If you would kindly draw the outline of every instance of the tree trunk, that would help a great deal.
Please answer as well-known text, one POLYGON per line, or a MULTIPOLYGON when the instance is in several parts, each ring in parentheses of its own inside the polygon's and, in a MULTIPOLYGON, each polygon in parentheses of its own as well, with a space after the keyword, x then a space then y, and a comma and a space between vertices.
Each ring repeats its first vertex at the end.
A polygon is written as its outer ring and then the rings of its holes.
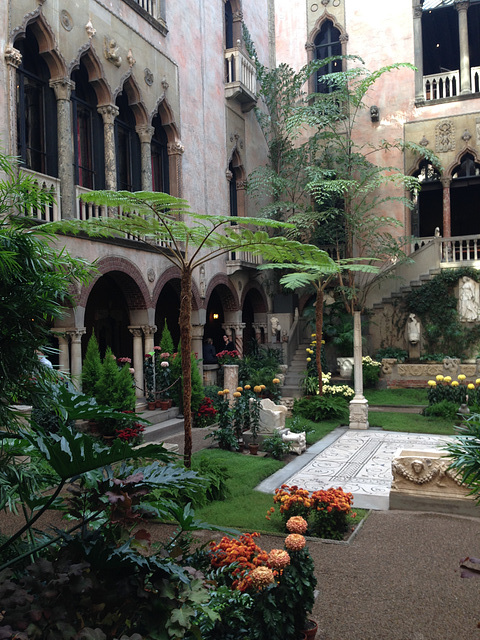
POLYGON ((184 463, 187 468, 191 467, 192 444, 191 394, 192 396, 191 375, 191 316, 192 294, 192 274, 189 268, 186 268, 181 277, 180 311, 179 320, 181 344, 181 361, 183 384, 183 406, 184 428, 184 463))
POLYGON ((316 323, 316 360, 319 382, 319 394, 323 396, 322 366, 321 361, 322 342, 323 320, 324 288, 319 288, 317 291, 315 315, 316 323))

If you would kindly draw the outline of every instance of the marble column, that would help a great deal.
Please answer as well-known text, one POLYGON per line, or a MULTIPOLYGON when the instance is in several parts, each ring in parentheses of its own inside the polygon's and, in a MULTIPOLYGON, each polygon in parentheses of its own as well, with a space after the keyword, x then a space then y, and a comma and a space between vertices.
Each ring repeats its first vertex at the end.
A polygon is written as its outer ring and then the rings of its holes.
POLYGON ((57 329, 52 330, 53 335, 58 339, 59 347, 59 370, 68 373, 70 370, 69 343, 69 340, 67 334, 68 329, 55 328, 57 329))
POLYGON ((13 155, 17 155, 18 151, 17 146, 16 102, 17 96, 16 85, 17 87, 17 76, 16 72, 22 61, 22 56, 20 51, 11 46, 7 46, 4 55, 7 65, 8 101, 8 112, 9 116, 8 127, 8 134, 9 136, 7 152, 13 155))
POLYGON ((143 331, 145 338, 145 354, 153 351, 154 345, 154 336, 157 330, 157 325, 145 325, 141 327, 143 331))
POLYGON ((204 328, 204 324, 191 325, 191 336, 192 350, 195 354, 196 358, 201 360, 200 361, 198 364, 198 368, 200 373, 201 378, 203 381, 203 363, 202 359, 203 355, 203 344, 204 328))
POLYGON ((177 142, 168 143, 167 150, 169 161, 169 174, 170 194, 176 197, 181 197, 182 193, 182 182, 181 161, 181 157, 184 152, 184 147, 180 141, 175 141, 177 142))
POLYGON ((142 190, 147 191, 152 191, 153 188, 151 153, 151 141, 154 131, 154 127, 145 124, 136 126, 136 131, 139 137, 141 145, 141 178, 142 190))
POLYGON ((363 394, 362 347, 361 324, 361 317, 360 312, 354 312, 354 383, 355 395, 353 399, 349 404, 350 419, 349 424, 349 429, 367 429, 369 425, 368 420, 368 402, 363 394))
POLYGON ((442 178, 443 194, 443 238, 451 238, 451 210, 450 191, 450 187, 452 179, 449 177, 442 178))
POLYGON ((77 390, 81 390, 82 357, 81 340, 86 331, 85 327, 65 331, 66 335, 70 337, 71 341, 71 357, 70 370, 72 382, 77 390))
POLYGON ((57 103, 58 154, 58 171, 60 182, 60 194, 61 202, 59 202, 62 219, 72 219, 76 217, 75 200, 75 183, 73 159, 74 155, 73 150, 73 140, 72 123, 71 102, 70 100, 71 92, 75 87, 75 83, 68 78, 58 78, 50 80, 50 87, 54 90, 57 103))
POLYGON ((415 102, 425 101, 424 88, 424 82, 423 78, 424 74, 423 69, 423 46, 422 23, 422 7, 420 4, 413 7, 413 25, 414 47, 414 64, 417 69, 415 73, 415 102))
POLYGON ((98 111, 101 115, 103 120, 104 128, 105 167, 105 185, 107 190, 115 190, 117 186, 116 161, 115 138, 115 131, 114 122, 119 113, 119 109, 116 105, 108 104, 98 107, 98 111))
POLYGON ((236 390, 238 386, 238 375, 239 365, 223 365, 224 379, 224 388, 229 390, 228 398, 230 403, 234 402, 233 401, 233 394, 236 390))
POLYGON ((129 326, 128 328, 133 337, 133 358, 134 378, 137 398, 144 397, 145 393, 144 388, 144 383, 143 364, 144 360, 143 341, 143 332, 141 327, 133 326, 129 326))
POLYGON ((471 93, 470 63, 468 33, 468 21, 467 14, 470 2, 467 0, 456 0, 455 4, 458 14, 459 40, 460 52, 460 94, 467 94, 471 93))

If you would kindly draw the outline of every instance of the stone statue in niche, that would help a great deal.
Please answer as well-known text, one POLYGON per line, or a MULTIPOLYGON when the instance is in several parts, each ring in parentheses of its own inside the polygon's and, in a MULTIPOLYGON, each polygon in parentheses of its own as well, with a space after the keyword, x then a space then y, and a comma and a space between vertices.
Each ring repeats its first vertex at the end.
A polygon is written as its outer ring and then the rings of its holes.
POLYGON ((272 340, 274 342, 276 342, 280 340, 281 325, 277 317, 273 316, 270 319, 271 326, 272 340))
POLYGON ((105 58, 117 67, 120 67, 122 60, 119 54, 119 49, 115 40, 105 37, 104 44, 104 52, 105 58))
POLYGON ((420 323, 414 313, 410 313, 407 323, 407 331, 408 341, 413 345, 419 344, 420 336, 420 323))
POLYGON ((479 315, 478 284, 470 278, 466 276, 463 276, 460 281, 459 286, 459 294, 458 311, 461 320, 468 322, 476 321, 479 315))

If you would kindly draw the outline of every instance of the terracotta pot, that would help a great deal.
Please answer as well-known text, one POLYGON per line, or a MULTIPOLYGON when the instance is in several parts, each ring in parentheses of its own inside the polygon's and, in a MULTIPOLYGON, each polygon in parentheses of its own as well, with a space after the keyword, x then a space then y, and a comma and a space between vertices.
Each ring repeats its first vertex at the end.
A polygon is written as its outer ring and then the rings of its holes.
POLYGON ((161 408, 161 402, 163 401, 159 400, 156 400, 155 402, 156 408, 161 408))
POLYGON ((148 402, 148 409, 151 411, 155 410, 156 406, 156 402, 154 401, 152 402, 148 402))
POLYGON ((256 455, 258 454, 259 444, 257 443, 249 443, 248 448, 249 446, 249 451, 251 455, 256 455))
POLYGON ((314 640, 315 637, 318 630, 318 626, 315 620, 311 619, 307 619, 307 627, 303 631, 307 640, 314 640))
POLYGON ((169 401, 167 400, 159 400, 161 401, 156 401, 158 402, 157 406, 161 409, 163 410, 167 410, 170 406, 169 401))
POLYGON ((115 435, 103 435, 102 438, 103 442, 108 445, 111 446, 116 437, 115 435))

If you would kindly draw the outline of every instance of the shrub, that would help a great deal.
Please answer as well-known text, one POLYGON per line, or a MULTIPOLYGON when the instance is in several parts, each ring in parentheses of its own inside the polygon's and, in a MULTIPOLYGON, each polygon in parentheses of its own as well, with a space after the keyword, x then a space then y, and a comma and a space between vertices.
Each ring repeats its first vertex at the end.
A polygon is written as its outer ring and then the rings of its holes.
POLYGON ((194 416, 194 427, 199 428, 205 428, 215 423, 216 419, 217 411, 214 406, 212 399, 208 397, 205 397, 200 405, 198 410, 194 416))
POLYGON ((373 388, 377 385, 380 375, 381 363, 372 359, 369 355, 362 358, 362 362, 363 384, 364 388, 373 388))
MULTIPOLYGON (((283 485, 275 490, 274 503, 280 505, 280 512, 285 522, 288 531, 296 531, 299 517, 304 519, 308 527, 307 531, 311 536, 341 540, 348 528, 348 519, 353 501, 353 495, 343 491, 340 487, 336 489, 319 490, 310 494, 307 490, 294 486, 283 485)), ((268 511, 267 517, 274 512, 275 506, 268 511)))
POLYGON ((262 445, 262 449, 266 452, 270 454, 274 459, 281 460, 288 454, 290 449, 290 445, 288 442, 284 442, 281 435, 277 431, 271 436, 265 438, 262 445))
POLYGON ((332 395, 327 395, 319 396, 320 395, 296 400, 295 399, 292 411, 293 416, 298 415, 315 422, 319 422, 323 420, 332 419, 346 420, 348 417, 348 408, 345 399, 341 396, 336 397, 332 395))
POLYGON ((211 502, 215 500, 224 500, 229 494, 227 480, 231 477, 227 466, 221 464, 213 459, 200 457, 196 459, 194 457, 192 464, 192 469, 198 472, 199 476, 205 481, 205 498, 206 502, 211 502))
POLYGON ((82 389, 84 394, 96 397, 96 389, 102 373, 102 365, 97 341, 94 333, 92 333, 88 343, 85 357, 82 368, 82 389))
POLYGON ((408 357, 408 351, 400 348, 394 347, 383 347, 378 350, 375 355, 376 360, 380 361, 385 358, 393 358, 397 359, 399 363, 403 363, 408 357))
POLYGON ((167 353, 172 354, 175 350, 173 340, 167 324, 167 320, 165 318, 164 326, 162 332, 160 343, 160 353, 167 353))
POLYGON ((458 418, 458 403, 451 402, 445 399, 441 401, 424 408, 422 414, 429 417, 442 417, 448 419, 454 420, 458 418))

